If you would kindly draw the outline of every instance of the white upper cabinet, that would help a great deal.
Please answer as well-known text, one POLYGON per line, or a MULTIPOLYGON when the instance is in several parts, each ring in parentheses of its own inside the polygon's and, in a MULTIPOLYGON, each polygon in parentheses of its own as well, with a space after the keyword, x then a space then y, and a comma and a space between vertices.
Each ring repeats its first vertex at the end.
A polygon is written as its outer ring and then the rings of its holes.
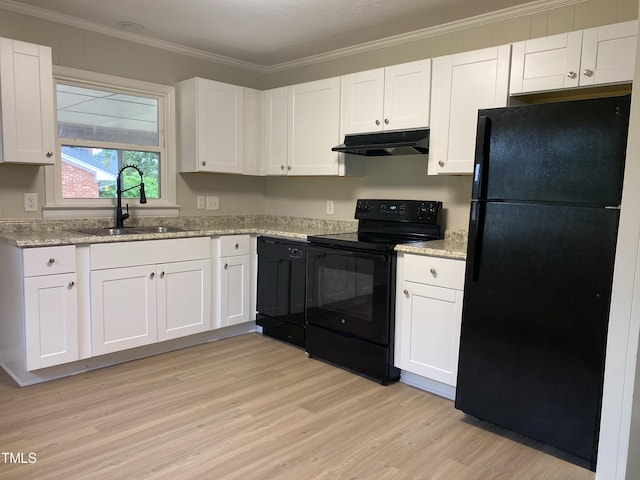
POLYGON ((246 175, 264 175, 264 151, 263 147, 264 143, 264 113, 263 102, 264 92, 259 90, 247 88, 243 88, 243 151, 242 172, 246 175))
POLYGON ((348 134, 412 128, 429 127, 429 108, 431 72, 431 61, 427 59, 393 66, 346 75, 342 77, 341 120, 343 134, 348 134))
POLYGON ((55 161, 55 131, 52 64, 51 48, 0 37, 0 101, 1 115, 0 162, 42 165, 52 165, 55 161))
POLYGON ((288 162, 288 90, 287 86, 266 91, 264 95, 265 137, 265 174, 270 175, 286 175, 290 169, 288 162))
POLYGON ((340 110, 340 78, 330 78, 291 86, 288 89, 288 165, 289 169, 288 174, 297 175, 340 175, 340 154, 330 149, 340 143, 340 130, 339 126, 340 110))
POLYGON ((473 169, 478 109, 507 106, 508 94, 510 55, 511 45, 499 46, 435 58, 432 65, 431 116, 428 174, 471 174, 473 169))
POLYGON ((519 42, 513 45, 510 91, 512 95, 536 92, 550 91, 596 85, 614 84, 633 81, 638 21, 630 21, 621 23, 519 42))
POLYGON ((178 104, 179 168, 181 172, 204 172, 243 173, 243 87, 200 78, 193 78, 178 83, 176 87, 178 104))

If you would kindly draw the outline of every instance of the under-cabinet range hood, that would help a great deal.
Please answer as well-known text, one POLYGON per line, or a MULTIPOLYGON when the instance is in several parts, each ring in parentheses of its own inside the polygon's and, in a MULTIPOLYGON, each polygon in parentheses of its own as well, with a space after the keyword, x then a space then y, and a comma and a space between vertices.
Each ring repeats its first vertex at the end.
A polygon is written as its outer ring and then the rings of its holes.
POLYGON ((334 151, 369 156, 402 155, 415 154, 427 154, 429 150, 429 129, 413 129, 359 134, 350 134, 345 136, 344 143, 331 149, 334 151))

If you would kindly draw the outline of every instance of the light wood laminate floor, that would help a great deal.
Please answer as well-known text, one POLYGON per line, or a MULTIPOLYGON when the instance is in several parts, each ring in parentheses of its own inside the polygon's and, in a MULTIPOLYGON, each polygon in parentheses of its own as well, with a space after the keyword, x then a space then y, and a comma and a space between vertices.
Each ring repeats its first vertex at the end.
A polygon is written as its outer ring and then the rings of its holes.
POLYGON ((540 444, 466 416, 453 408, 452 402, 400 383, 383 386, 306 356, 302 350, 254 333, 20 389, 4 372, 0 374, 0 453, 0 476, 1 480, 96 479, 287 479, 298 480, 321 479, 563 480, 592 480, 595 474, 551 455, 540 444), (21 453, 25 463, 12 463, 6 453, 21 453))

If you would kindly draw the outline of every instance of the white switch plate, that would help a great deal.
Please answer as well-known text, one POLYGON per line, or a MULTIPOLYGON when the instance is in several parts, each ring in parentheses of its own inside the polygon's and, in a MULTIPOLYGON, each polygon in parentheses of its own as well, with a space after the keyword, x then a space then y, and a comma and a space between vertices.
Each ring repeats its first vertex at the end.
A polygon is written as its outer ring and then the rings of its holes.
POLYGON ((207 196, 206 199, 206 210, 218 210, 219 208, 219 200, 218 196, 207 196))
POLYGON ((38 193, 24 193, 24 212, 38 212, 38 193))
POLYGON ((332 215, 334 212, 334 202, 331 200, 327 200, 326 205, 326 213, 332 215))
POLYGON ((197 196, 197 206, 196 208, 200 210, 204 210, 205 208, 205 197, 203 196, 197 196))

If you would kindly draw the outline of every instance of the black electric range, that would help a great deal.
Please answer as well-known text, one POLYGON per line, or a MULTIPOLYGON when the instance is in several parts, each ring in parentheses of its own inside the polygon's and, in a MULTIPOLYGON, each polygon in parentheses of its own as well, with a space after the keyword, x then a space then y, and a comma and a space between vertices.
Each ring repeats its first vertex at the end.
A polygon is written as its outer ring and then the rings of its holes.
POLYGON ((401 371, 393 365, 393 335, 395 327, 395 293, 396 245, 440 239, 442 235, 440 222, 442 203, 435 201, 359 199, 356 205, 355 217, 358 221, 358 231, 325 235, 313 235, 308 237, 305 349, 309 355, 348 369, 384 384, 398 379, 401 371))

